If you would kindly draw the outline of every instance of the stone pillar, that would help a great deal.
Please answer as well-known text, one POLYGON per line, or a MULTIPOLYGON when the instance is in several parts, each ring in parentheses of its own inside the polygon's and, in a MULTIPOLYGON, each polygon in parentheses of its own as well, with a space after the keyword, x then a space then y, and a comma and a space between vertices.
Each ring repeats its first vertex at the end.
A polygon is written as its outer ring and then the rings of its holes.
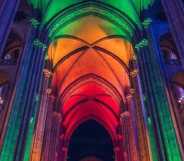
POLYGON ((178 50, 179 54, 181 58, 182 66, 184 67, 184 33, 183 31, 184 27, 184 4, 183 0, 161 0, 162 4, 166 14, 166 16, 168 19, 168 20, 170 27, 172 35, 175 41, 176 46, 178 50))
POLYGON ((36 129, 34 133, 34 137, 33 140, 31 156, 30 161, 41 161, 42 150, 43 140, 46 123, 46 119, 48 108, 52 108, 51 104, 50 103, 49 95, 51 94, 51 89, 47 88, 49 87, 50 77, 51 79, 51 73, 48 69, 44 69, 43 71, 44 73, 43 88, 41 96, 41 100, 40 107, 38 114, 38 116, 36 124, 36 129))
POLYGON ((132 107, 134 108, 133 112, 135 116, 133 122, 134 120, 135 129, 134 129, 136 136, 136 141, 138 148, 139 152, 138 150, 139 159, 142 161, 151 161, 151 156, 149 140, 147 127, 146 124, 146 116, 144 104, 142 99, 141 101, 141 98, 145 97, 143 96, 140 83, 139 72, 137 68, 136 59, 136 57, 133 58, 135 59, 131 61, 132 68, 130 72, 130 78, 133 89, 130 89, 130 93, 132 94, 132 99, 133 103, 132 107))
POLYGON ((45 48, 39 46, 34 43, 36 38, 42 40, 47 40, 47 37, 42 37, 37 29, 31 29, 30 33, 29 33, 28 37, 20 64, 20 70, 18 74, 18 79, 16 83, 15 96, 14 96, 12 105, 7 126, 6 132, 3 140, 4 140, 0 155, 0 161, 25 161, 29 160, 30 148, 31 146, 33 133, 37 114, 39 108, 40 98, 39 94, 41 93, 41 81, 43 76, 42 71, 44 67, 45 59, 44 61, 45 55, 45 48))
POLYGON ((121 115, 121 119, 120 117, 121 120, 122 128, 123 144, 123 148, 122 146, 124 153, 123 155, 124 159, 124 160, 129 161, 131 161, 131 152, 129 140, 130 140, 129 135, 130 137, 129 133, 130 135, 129 129, 130 121, 129 123, 130 114, 127 110, 125 113, 124 111, 121 115))
POLYGON ((129 118, 129 136, 130 140, 128 141, 130 141, 131 157, 131 161, 139 161, 137 147, 137 140, 136 142, 137 137, 136 134, 137 136, 136 121, 136 113, 135 109, 136 110, 134 105, 132 93, 133 94, 135 93, 134 89, 130 89, 131 93, 129 93, 126 97, 127 105, 129 113, 130 114, 128 120, 129 118))
POLYGON ((118 145, 114 147, 115 159, 115 161, 124 161, 123 158, 123 156, 121 156, 121 150, 120 145, 118 145))
POLYGON ((62 146, 63 155, 61 159, 61 161, 67 161, 68 149, 68 147, 64 146, 63 148, 62 146))
POLYGON ((144 97, 144 103, 146 108, 146 112, 149 114, 147 119, 149 132, 151 143, 152 159, 155 161, 161 160, 164 161, 182 161, 180 150, 179 148, 173 123, 169 109, 169 105, 165 91, 164 83, 160 69, 159 64, 153 51, 151 47, 151 39, 148 40, 150 31, 142 33, 138 32, 135 38, 137 42, 135 46, 139 68, 140 77, 141 81, 142 89, 144 97))
POLYGON ((126 111, 121 114, 122 131, 123 138, 124 138, 123 142, 124 160, 127 161, 139 161, 136 145, 134 133, 133 127, 131 119, 131 115, 129 111, 126 111))
POLYGON ((61 118, 61 113, 57 112, 53 112, 52 114, 51 121, 51 127, 50 131, 47 132, 50 134, 49 139, 45 140, 48 147, 47 159, 45 156, 43 161, 57 161, 59 153, 58 155, 58 153, 59 149, 60 151, 63 150, 59 148, 60 140, 60 132, 62 117, 61 118))
POLYGON ((45 124, 44 134, 42 146, 42 152, 41 161, 47 161, 49 157, 50 149, 50 139, 51 135, 52 123, 53 107, 55 101, 55 97, 52 95, 50 95, 48 99, 49 99, 48 102, 49 102, 47 108, 48 106, 47 113, 45 124))
POLYGON ((69 147, 68 143, 69 144, 67 140, 65 140, 64 136, 65 138, 64 132, 65 134, 64 127, 61 126, 60 135, 60 140, 58 150, 58 156, 57 161, 67 161, 68 153, 68 145, 69 147))
POLYGON ((11 25, 13 24, 16 13, 19 6, 20 0, 4 0, 0 6, 0 59, 2 56, 4 47, 6 43, 7 38, 11 29, 11 25))

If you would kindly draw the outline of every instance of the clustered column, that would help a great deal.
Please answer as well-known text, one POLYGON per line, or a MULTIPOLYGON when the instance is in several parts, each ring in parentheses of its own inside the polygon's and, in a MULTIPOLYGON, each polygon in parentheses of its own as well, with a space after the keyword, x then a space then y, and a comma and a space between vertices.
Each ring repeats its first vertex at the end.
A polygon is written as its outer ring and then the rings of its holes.
POLYGON ((43 141, 44 137, 44 133, 46 124, 46 118, 48 110, 48 108, 51 108, 52 110, 52 105, 50 103, 51 100, 50 99, 51 89, 48 88, 50 83, 50 79, 52 74, 48 69, 44 69, 43 71, 44 75, 44 79, 42 83, 43 84, 42 91, 40 107, 39 111, 36 125, 36 129, 34 133, 33 144, 32 146, 31 157, 30 161, 39 161, 41 160, 42 150, 43 141))
MULTIPOLYGON (((137 43, 135 46, 138 62, 142 88, 144 96, 143 97, 147 113, 147 119, 149 132, 151 143, 152 156, 154 161, 162 160, 165 161, 182 161, 179 147, 177 141, 176 135, 171 116, 169 109, 169 105, 165 91, 163 79, 160 71, 160 67, 156 60, 156 56, 152 50, 151 44, 149 44, 147 39, 148 35, 145 31, 145 33, 136 32, 140 34, 135 37, 137 43)), ((151 42, 151 39, 148 40, 151 42)))
POLYGON ((18 79, 16 83, 16 89, 15 95, 13 99, 12 110, 11 110, 9 119, 5 135, 3 144, 0 155, 0 161, 18 161, 22 160, 25 161, 29 160, 30 153, 34 128, 36 120, 37 112, 39 108, 40 101, 41 85, 41 81, 43 77, 42 71, 44 67, 45 49, 43 46, 38 46, 38 43, 35 43, 35 39, 39 39, 43 41, 47 41, 46 37, 41 36, 38 29, 32 28, 28 36, 28 40, 27 40, 20 65, 20 69, 18 79))
POLYGON ((136 56, 134 55, 133 59, 132 59, 130 64, 131 64, 130 78, 132 87, 130 90, 130 93, 132 93, 132 99, 133 105, 132 110, 134 114, 134 121, 133 119, 134 125, 134 132, 136 135, 136 142, 138 147, 138 151, 139 159, 142 161, 149 161, 151 160, 150 153, 149 141, 148 132, 146 128, 146 122, 145 109, 142 98, 143 98, 142 89, 141 89, 139 73, 136 56))
POLYGON ((47 116, 47 122, 45 123, 49 123, 46 125, 48 126, 46 131, 45 131, 44 146, 44 153, 41 155, 43 156, 42 161, 57 161, 58 157, 59 157, 58 150, 62 150, 57 148, 59 148, 60 140, 60 133, 62 117, 61 118, 61 113, 60 113, 56 111, 50 110, 50 114, 49 112, 47 116))
POLYGON ((134 129, 132 119, 131 117, 134 117, 130 115, 132 115, 131 111, 124 111, 121 115, 121 120, 122 128, 123 144, 123 154, 124 160, 131 161, 139 161, 137 150, 136 144, 135 137, 134 129))

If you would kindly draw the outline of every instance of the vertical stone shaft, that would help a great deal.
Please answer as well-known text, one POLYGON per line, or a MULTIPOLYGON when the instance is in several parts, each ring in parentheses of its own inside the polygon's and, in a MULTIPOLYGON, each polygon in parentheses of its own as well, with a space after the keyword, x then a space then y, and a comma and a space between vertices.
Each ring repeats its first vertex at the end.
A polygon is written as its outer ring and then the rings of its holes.
POLYGON ((49 160, 50 150, 51 141, 50 143, 51 134, 52 124, 53 108, 53 104, 55 99, 51 94, 49 97, 47 113, 45 127, 43 142, 42 146, 43 150, 41 160, 43 161, 47 161, 49 160))
POLYGON ((146 123, 145 118, 146 120, 144 105, 141 99, 141 97, 143 98, 142 92, 140 84, 140 79, 138 74, 137 65, 135 64, 133 64, 133 69, 130 73, 132 85, 134 89, 136 92, 131 94, 133 94, 132 100, 133 99, 135 111, 135 121, 137 137, 138 147, 139 157, 141 161, 150 161, 151 157, 150 159, 149 143, 149 139, 148 134, 146 127, 146 123))
POLYGON ((123 143, 124 155, 124 160, 131 161, 131 157, 129 140, 130 140, 129 137, 129 114, 130 116, 129 112, 123 112, 125 113, 121 114, 122 130, 124 132, 122 132, 124 139, 123 143))
POLYGON ((57 149, 59 148, 60 134, 61 121, 62 117, 61 119, 61 114, 57 112, 53 112, 52 119, 51 133, 50 142, 50 147, 48 161, 57 161, 58 157, 58 151, 62 149, 57 149))
POLYGON ((127 110, 125 113, 124 111, 121 115, 122 130, 123 138, 124 136, 123 144, 124 156, 124 160, 131 161, 138 161, 137 155, 136 153, 136 149, 135 149, 136 147, 134 137, 132 131, 133 133, 132 129, 133 130, 132 124, 130 118, 130 114, 127 110))
MULTIPOLYGON (((144 102, 145 100, 146 109, 149 114, 150 118, 150 123, 153 119, 154 129, 152 132, 154 132, 155 137, 153 138, 157 137, 159 139, 155 140, 156 144, 156 148, 152 148, 153 154, 159 147, 159 155, 155 155, 153 156, 153 160, 172 161, 182 161, 181 156, 177 141, 176 135, 175 132, 173 125, 172 119, 170 114, 168 102, 165 91, 163 79, 160 71, 160 67, 152 50, 151 45, 149 46, 145 44, 144 45, 137 49, 137 54, 139 65, 140 75, 143 91, 145 98, 144 102), (175 146, 175 149, 171 148, 175 146)), ((142 34, 146 37, 149 36, 147 33, 142 34)), ((143 39, 139 41, 146 41, 144 37, 143 39)), ((138 38, 141 38, 141 35, 138 35, 138 38)), ((149 38, 150 42, 152 41, 149 38)))
POLYGON ((48 88, 49 84, 49 80, 51 76, 51 72, 47 69, 44 69, 44 73, 43 88, 41 99, 40 107, 37 120, 36 129, 34 135, 33 144, 32 148, 31 159, 30 161, 41 161, 42 148, 43 140, 44 135, 45 127, 47 112, 48 108, 51 108, 47 106, 49 105, 48 99, 50 92, 48 88))
POLYGON ((12 109, 8 123, 1 152, 0 157, 0 161, 19 161, 23 159, 23 157, 28 158, 28 154, 27 149, 29 150, 29 146, 27 143, 32 141, 32 134, 37 111, 39 106, 39 98, 38 93, 40 93, 40 88, 42 77, 42 72, 44 64, 44 53, 45 53, 43 49, 33 45, 34 40, 37 35, 38 37, 38 31, 33 28, 28 37, 29 39, 25 47, 20 65, 19 79, 17 80, 15 96, 13 102, 12 109), (30 132, 29 137, 30 140, 26 139, 28 136, 28 131, 30 132), (29 129, 29 125, 31 125, 31 129, 29 129))
POLYGON ((59 143, 57 151, 58 157, 57 156, 57 161, 66 161, 67 159, 68 152, 68 148, 69 144, 68 141, 65 140, 65 130, 63 126, 64 125, 60 126, 60 136, 59 134, 60 138, 59 143))
POLYGON ((134 107, 132 94, 128 94, 126 97, 127 102, 127 106, 129 107, 130 118, 129 119, 129 133, 130 131, 129 135, 130 139, 129 142, 130 140, 131 157, 131 161, 139 161, 137 147, 136 137, 137 132, 135 123, 136 119, 135 107, 134 107))

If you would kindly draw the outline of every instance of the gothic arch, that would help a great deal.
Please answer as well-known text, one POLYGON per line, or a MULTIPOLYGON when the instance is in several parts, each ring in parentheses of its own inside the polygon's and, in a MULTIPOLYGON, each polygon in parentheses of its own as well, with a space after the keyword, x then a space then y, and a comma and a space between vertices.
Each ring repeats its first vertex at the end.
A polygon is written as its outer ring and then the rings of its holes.
POLYGON ((68 93, 70 95, 75 92, 75 91, 88 83, 94 82, 95 83, 98 85, 102 86, 107 92, 108 90, 108 94, 109 92, 117 102, 121 102, 121 99, 122 101, 124 97, 120 94, 116 88, 109 82, 101 77, 98 76, 93 74, 90 74, 83 76, 73 82, 63 91, 62 95, 57 98, 62 99, 64 102, 65 98, 67 99, 68 95, 67 97, 68 93))
POLYGON ((83 123, 89 120, 94 120, 96 121, 104 127, 108 132, 111 137, 113 144, 114 145, 116 144, 116 140, 118 139, 116 134, 114 130, 113 130, 111 126, 110 126, 100 118, 93 115, 88 115, 87 117, 83 117, 82 119, 77 122, 75 123, 77 124, 72 124, 71 127, 67 128, 67 131, 65 133, 64 140, 66 140, 66 146, 70 145, 69 144, 69 141, 73 132, 77 129, 77 127, 81 125, 83 123))
POLYGON ((84 2, 75 3, 75 4, 68 7, 63 10, 62 10, 51 18, 44 26, 45 30, 48 31, 48 34, 50 38, 52 41, 57 37, 59 37, 59 35, 53 35, 58 32, 57 28, 62 28, 66 25, 67 25, 73 21, 89 15, 93 15, 99 17, 99 18, 109 20, 107 21, 111 22, 123 30, 124 30, 125 33, 124 38, 130 40, 131 40, 131 33, 139 27, 141 27, 140 24, 137 24, 122 11, 121 11, 114 7, 109 5, 106 3, 104 3, 96 1, 82 1, 84 2), (128 29, 128 30, 130 29, 129 34, 126 30, 128 29), (58 26, 56 28, 56 24, 61 24, 58 26), (123 20, 123 22, 120 22, 119 19, 123 20), (129 29, 127 27, 126 25, 130 26, 129 27, 129 29), (53 28, 53 32, 52 30, 53 28))

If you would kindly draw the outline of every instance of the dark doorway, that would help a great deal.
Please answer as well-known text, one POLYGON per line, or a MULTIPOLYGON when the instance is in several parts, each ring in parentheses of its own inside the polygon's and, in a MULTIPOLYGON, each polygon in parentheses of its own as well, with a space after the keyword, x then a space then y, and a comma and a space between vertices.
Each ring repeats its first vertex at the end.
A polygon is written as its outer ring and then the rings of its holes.
POLYGON ((91 157, 98 158, 98 160, 105 161, 113 161, 114 159, 113 146, 112 141, 110 136, 104 127, 94 120, 88 120, 79 126, 74 132, 71 138, 69 146, 68 157, 68 161, 80 161, 85 159, 83 158, 91 157))

